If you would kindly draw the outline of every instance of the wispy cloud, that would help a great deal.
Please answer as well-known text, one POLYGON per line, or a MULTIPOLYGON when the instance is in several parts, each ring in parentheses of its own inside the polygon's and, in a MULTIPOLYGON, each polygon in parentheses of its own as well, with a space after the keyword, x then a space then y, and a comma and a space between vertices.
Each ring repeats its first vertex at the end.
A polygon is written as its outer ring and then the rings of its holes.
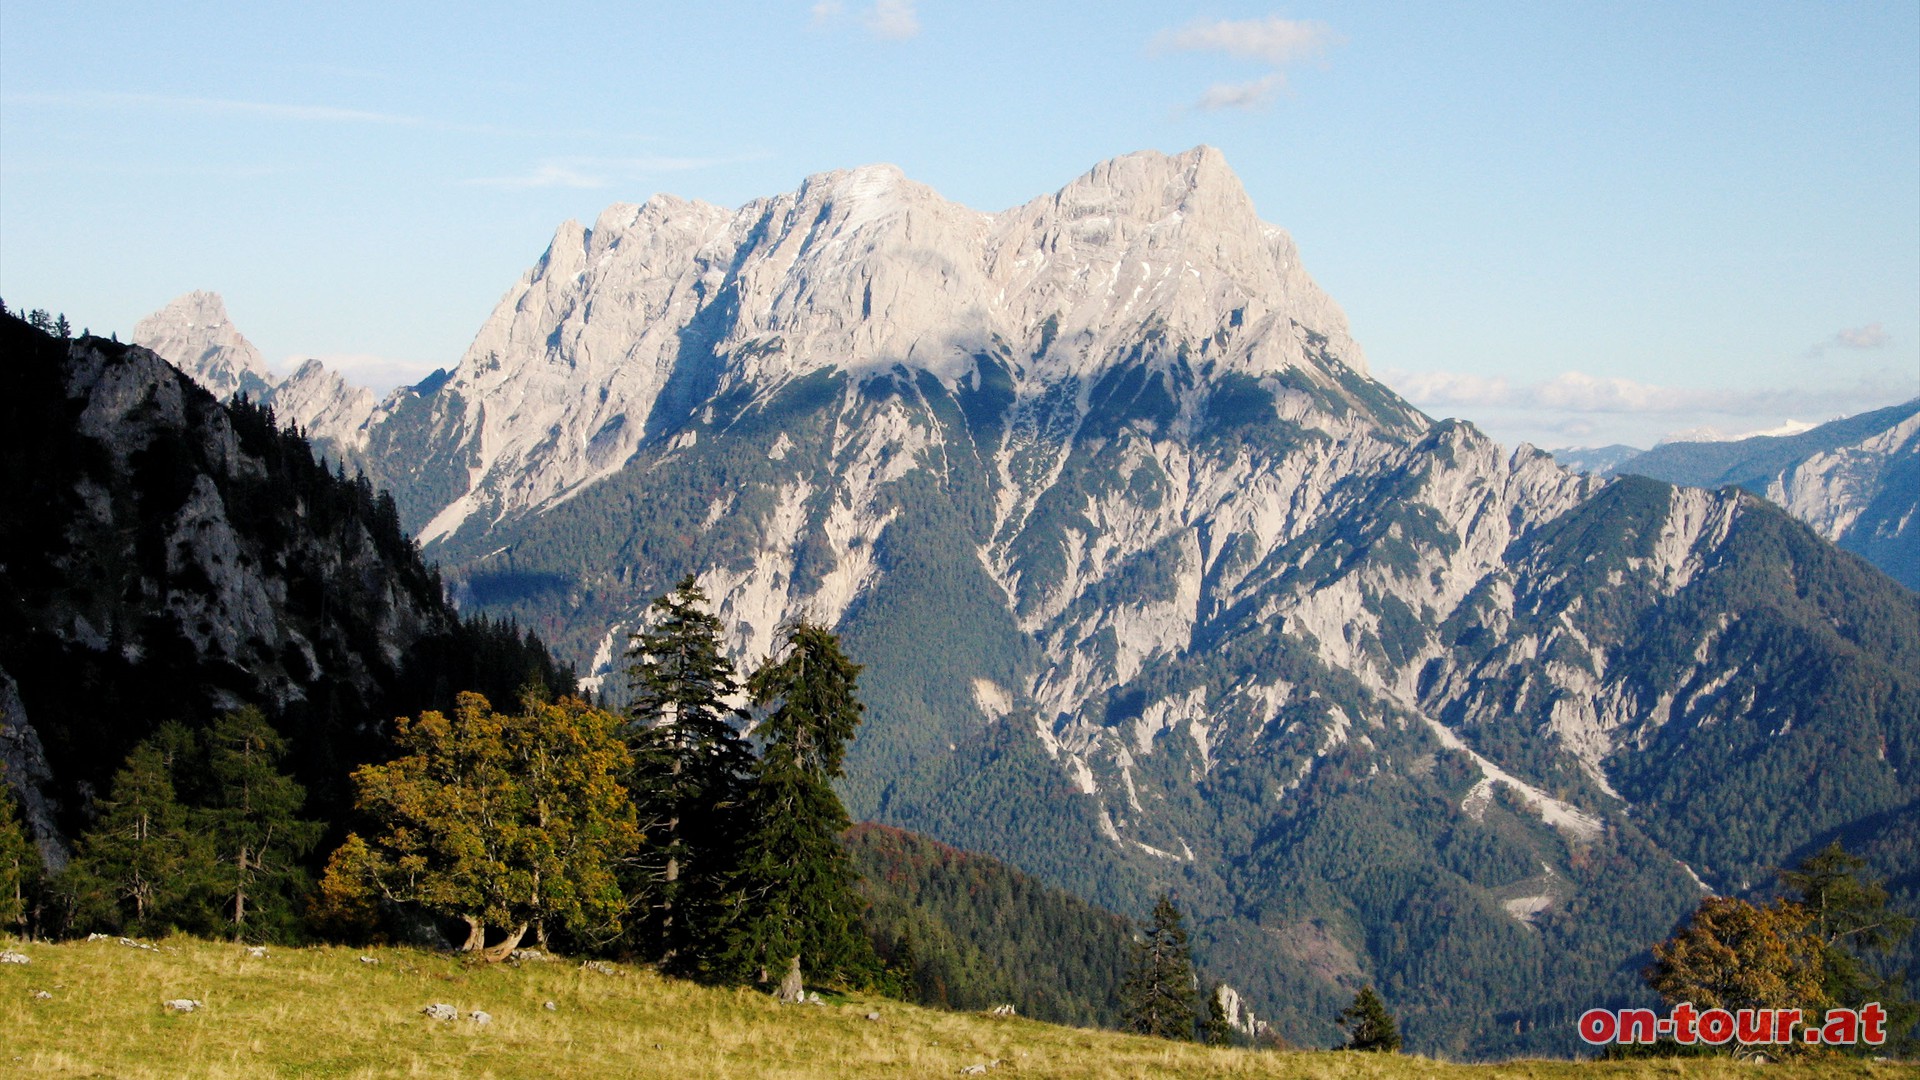
POLYGON ((1379 373, 1387 384, 1428 413, 1471 420, 1507 443, 1523 440, 1544 446, 1625 443, 1645 447, 1662 440, 1709 432, 1778 432, 1785 421, 1819 422, 1892 404, 1913 397, 1913 378, 1886 371, 1866 374, 1849 384, 1828 381, 1801 387, 1758 386, 1708 387, 1671 386, 1572 371, 1534 381, 1458 372, 1400 372, 1385 370, 1379 373))
POLYGON ((1197 21, 1182 28, 1162 31, 1153 38, 1152 50, 1159 53, 1174 52, 1216 53, 1238 59, 1259 61, 1270 69, 1265 76, 1250 80, 1215 84, 1191 107, 1209 111, 1231 108, 1249 109, 1267 105, 1287 86, 1287 68, 1301 62, 1320 58, 1328 49, 1343 43, 1345 39, 1325 23, 1270 16, 1258 19, 1197 21))
POLYGON ((1807 359, 1817 358, 1832 349, 1863 350, 1878 349, 1890 343, 1891 337, 1879 322, 1858 327, 1843 329, 1827 339, 1812 346, 1802 355, 1807 359))
POLYGON ((1259 79, 1237 83, 1219 83, 1214 85, 1194 104, 1195 108, 1208 111, 1229 108, 1247 109, 1264 105, 1271 101, 1285 85, 1284 75, 1273 73, 1259 79))
POLYGON ((904 40, 918 35, 921 29, 914 3, 910 0, 879 0, 864 14, 863 23, 875 36, 885 40, 904 40))
MULTIPOLYGON (((892 41, 905 40, 916 36, 922 31, 915 0, 878 0, 862 10, 858 14, 858 23, 876 38, 892 41)), ((846 6, 839 0, 820 0, 809 8, 813 26, 823 26, 833 23, 846 13, 846 6)))
POLYGON ((1268 15, 1265 19, 1198 21, 1177 30, 1162 31, 1155 39, 1156 47, 1165 51, 1221 52, 1234 57, 1259 59, 1276 68, 1304 59, 1316 58, 1328 48, 1345 40, 1326 24, 1315 21, 1296 21, 1268 15))
POLYGON ((317 356, 293 354, 282 357, 279 363, 272 365, 275 371, 284 377, 292 374, 310 360, 318 360, 326 369, 336 373, 351 386, 366 388, 377 396, 383 396, 394 387, 416 383, 432 372, 437 365, 427 361, 409 360, 368 353, 330 353, 317 356))
POLYGON ((614 158, 594 157, 574 157, 546 160, 525 173, 505 176, 468 178, 463 184, 514 190, 546 188, 594 189, 658 174, 682 172, 764 159, 764 152, 732 155, 704 157, 682 156, 653 156, 614 158))
POLYGON ((78 94, 10 94, 5 97, 6 102, 106 109, 141 108, 172 111, 188 111, 289 120, 408 126, 421 126, 428 123, 423 117, 321 105, 308 105, 188 96, 103 92, 78 94))
POLYGON ((1828 385, 1818 388, 1707 388, 1666 386, 1572 371, 1534 382, 1516 382, 1505 377, 1446 372, 1423 372, 1392 376, 1390 384, 1415 404, 1442 408, 1479 407, 1546 410, 1563 413, 1712 413, 1746 415, 1780 412, 1813 414, 1856 406, 1863 397, 1881 399, 1891 388, 1875 383, 1846 387, 1828 385))
POLYGON ((610 181, 603 175, 593 175, 570 167, 554 164, 543 164, 524 174, 508 176, 469 178, 463 182, 470 185, 516 190, 559 187, 564 188, 586 189, 607 187, 610 181))

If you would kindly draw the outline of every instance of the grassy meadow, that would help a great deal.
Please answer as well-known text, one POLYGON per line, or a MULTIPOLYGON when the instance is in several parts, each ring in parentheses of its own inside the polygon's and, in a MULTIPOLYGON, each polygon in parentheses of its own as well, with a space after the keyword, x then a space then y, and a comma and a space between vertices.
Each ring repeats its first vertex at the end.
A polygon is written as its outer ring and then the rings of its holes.
POLYGON ((1845 1062, 1760 1067, 1723 1060, 1607 1064, 1530 1061, 1468 1066, 1403 1056, 1214 1049, 1036 1022, 925 1009, 882 999, 849 998, 818 1006, 782 1006, 758 992, 706 988, 618 964, 599 972, 562 960, 482 967, 448 955, 411 949, 271 948, 262 958, 237 945, 174 937, 142 950, 111 940, 9 946, 30 957, 30 964, 0 964, 0 1075, 47 1078, 438 1077, 486 1078, 958 1076, 969 1066, 998 1062, 985 1075, 1043 1077, 1496 1078, 1913 1076, 1910 1066, 1845 1062), (436 1022, 420 1012, 434 1002, 456 1006, 462 1018, 436 1022), (164 999, 197 998, 205 1007, 190 1014, 168 1012, 164 999), (466 1018, 475 1009, 492 1014, 485 1027, 466 1018))

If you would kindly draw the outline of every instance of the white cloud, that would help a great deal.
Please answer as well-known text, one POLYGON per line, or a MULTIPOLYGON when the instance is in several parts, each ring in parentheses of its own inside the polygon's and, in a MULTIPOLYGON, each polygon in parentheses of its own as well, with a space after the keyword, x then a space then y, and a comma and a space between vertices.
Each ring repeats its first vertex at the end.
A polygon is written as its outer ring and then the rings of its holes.
MULTIPOLYGON (((859 12, 857 22, 876 38, 892 41, 904 40, 917 36, 921 29, 915 0, 877 0, 872 5, 859 12)), ((845 4, 837 0, 820 0, 809 7, 811 24, 817 27, 827 26, 838 21, 846 12, 845 4)))
POLYGON ((1534 381, 1458 372, 1379 372, 1383 381, 1430 415, 1466 418, 1507 444, 1526 441, 1542 446, 1625 444, 1646 447, 1664 439, 1705 432, 1778 432, 1791 423, 1817 423, 1889 405, 1913 397, 1912 377, 1888 370, 1865 375, 1849 384, 1827 381, 1803 387, 1752 386, 1706 387, 1669 386, 1573 371, 1534 381))
POLYGON ((383 396, 396 387, 418 383, 433 371, 437 365, 426 361, 408 360, 367 353, 331 353, 318 356, 295 354, 285 356, 272 368, 283 377, 290 375, 310 359, 318 359, 328 371, 336 372, 348 385, 366 388, 377 396, 383 396))
POLYGON ((1827 385, 1816 388, 1710 388, 1663 386, 1614 377, 1599 377, 1572 371, 1532 383, 1515 383, 1506 377, 1444 372, 1389 374, 1387 380, 1401 395, 1424 408, 1484 407, 1551 411, 1558 413, 1620 413, 1649 414, 1714 413, 1737 416, 1795 411, 1808 414, 1857 407, 1862 398, 1881 399, 1894 389, 1873 381, 1850 387, 1827 385))
POLYGON ((1265 19, 1198 21, 1178 30, 1163 31, 1154 39, 1157 48, 1168 51, 1220 52, 1234 57, 1258 59, 1276 68, 1321 55, 1328 47, 1342 43, 1344 39, 1328 25, 1315 21, 1296 21, 1268 15, 1265 19))
POLYGON ((636 180, 659 174, 684 172, 724 165, 766 159, 765 153, 748 153, 726 156, 709 156, 573 157, 547 160, 525 174, 467 179, 464 184, 518 190, 558 187, 586 189, 607 187, 617 182, 636 180))
POLYGON ((1161 31, 1151 42, 1154 52, 1216 53, 1238 59, 1259 61, 1270 69, 1266 75, 1253 80, 1215 83, 1191 107, 1208 111, 1230 108, 1251 109, 1269 104, 1287 85, 1286 67, 1322 56, 1327 49, 1345 40, 1327 24, 1268 16, 1258 19, 1197 21, 1179 29, 1161 31))
POLYGON ((879 0, 862 16, 862 22, 875 36, 884 40, 904 40, 918 35, 921 29, 913 0, 879 0))
POLYGON ((1844 329, 1808 349, 1803 355, 1807 359, 1817 358, 1831 349, 1868 350, 1880 348, 1890 343, 1891 337, 1879 322, 1857 327, 1844 329))
POLYGON ((570 167, 556 164, 545 164, 526 174, 513 176, 472 178, 464 182, 470 185, 519 190, 559 187, 581 189, 602 188, 610 183, 606 177, 587 174, 570 167))
POLYGON ((191 111, 294 120, 412 126, 425 125, 426 121, 419 117, 329 106, 301 105, 200 97, 101 92, 80 94, 22 94, 5 96, 6 102, 110 109, 131 107, 180 111, 191 111))
POLYGON ((1221 83, 1213 85, 1192 107, 1208 111, 1226 108, 1252 108, 1264 105, 1271 101, 1286 84, 1283 74, 1276 72, 1259 79, 1240 83, 1221 83))

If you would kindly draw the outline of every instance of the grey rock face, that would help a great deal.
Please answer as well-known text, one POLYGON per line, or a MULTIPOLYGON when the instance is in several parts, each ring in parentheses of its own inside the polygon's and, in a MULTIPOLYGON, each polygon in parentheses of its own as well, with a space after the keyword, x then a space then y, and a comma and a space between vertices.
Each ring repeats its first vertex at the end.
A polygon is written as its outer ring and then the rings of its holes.
POLYGON ((1841 548, 1860 554, 1911 589, 1920 590, 1920 400, 1830 422, 1790 436, 1760 436, 1725 442, 1673 442, 1616 465, 1615 471, 1708 488, 1736 485, 1772 500, 1841 548))
POLYGON ((241 392, 257 398, 278 381, 256 349, 231 323, 221 297, 214 292, 196 291, 183 295, 134 325, 131 341, 149 348, 170 361, 223 401, 241 392))
POLYGON ((0 766, 0 773, 23 807, 25 822, 47 868, 56 874, 67 865, 68 853, 56 823, 57 803, 45 793, 52 774, 38 735, 20 699, 18 685, 10 674, 0 668, 0 766))

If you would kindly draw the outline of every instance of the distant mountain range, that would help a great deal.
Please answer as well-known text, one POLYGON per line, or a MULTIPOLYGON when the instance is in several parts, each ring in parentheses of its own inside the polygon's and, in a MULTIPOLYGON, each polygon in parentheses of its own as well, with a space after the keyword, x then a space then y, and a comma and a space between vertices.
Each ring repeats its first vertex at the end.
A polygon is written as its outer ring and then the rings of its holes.
POLYGON ((1701 488, 1737 486, 1774 501, 1840 547, 1864 557, 1911 589, 1920 588, 1920 401, 1915 400, 1783 435, 1758 435, 1737 440, 1666 442, 1645 453, 1626 446, 1554 452, 1556 459, 1569 468, 1605 476, 1633 474, 1701 488))
POLYGON ((1295 1042, 1332 1043, 1332 1018, 1363 982, 1379 986, 1416 1048, 1461 1056, 1573 1050, 1579 1010, 1638 998, 1641 957, 1703 893, 1763 888, 1773 868, 1837 835, 1871 854, 1911 902, 1920 853, 1910 842, 1920 790, 1920 599, 1755 494, 1577 474, 1530 448, 1509 454, 1466 423, 1432 421, 1373 378, 1338 306, 1311 281, 1287 233, 1262 221, 1218 152, 1117 157, 1038 200, 992 215, 957 206, 886 166, 828 173, 734 211, 662 196, 563 226, 450 371, 325 421, 273 386, 275 408, 393 493, 465 609, 511 616, 539 631, 616 698, 618 658, 650 599, 690 572, 714 598, 738 657, 762 655, 781 621, 803 615, 836 625, 864 672, 868 717, 850 754, 844 793, 853 814, 994 855, 1091 900, 1137 915, 1167 889, 1195 919, 1201 960, 1295 1042))

